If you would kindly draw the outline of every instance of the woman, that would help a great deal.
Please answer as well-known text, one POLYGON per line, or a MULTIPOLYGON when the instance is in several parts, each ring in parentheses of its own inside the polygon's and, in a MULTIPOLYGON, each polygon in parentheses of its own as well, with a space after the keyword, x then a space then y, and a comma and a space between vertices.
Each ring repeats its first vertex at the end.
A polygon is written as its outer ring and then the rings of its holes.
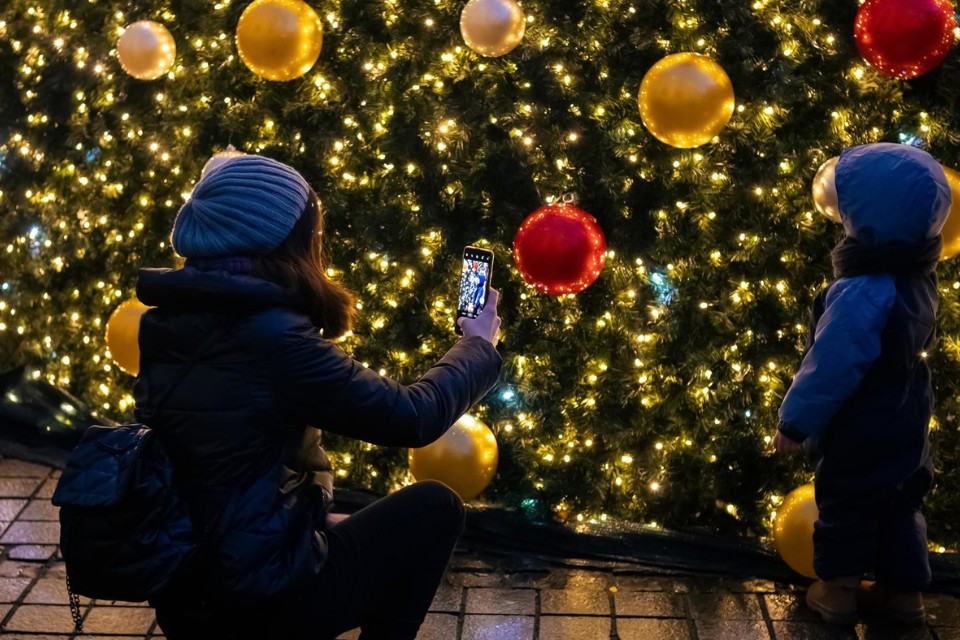
POLYGON ((328 279, 322 249, 323 213, 318 199, 299 172, 259 155, 234 158, 203 177, 177 217, 172 234, 173 248, 187 259, 183 269, 142 269, 137 289, 141 302, 154 307, 143 316, 140 329, 141 364, 135 391, 138 418, 155 429, 169 455, 197 531, 205 532, 200 558, 152 603, 167 638, 330 638, 360 625, 363 638, 415 638, 464 524, 462 501, 442 483, 426 482, 403 488, 340 522, 330 521, 327 508, 332 496, 332 468, 320 444, 320 428, 382 446, 421 447, 437 439, 494 385, 502 362, 495 348, 500 323, 493 289, 486 309, 477 319, 461 319, 464 336, 416 384, 404 386, 360 365, 328 340, 349 330, 355 306, 351 294, 328 279), (153 404, 168 387, 173 389, 160 407, 153 404))

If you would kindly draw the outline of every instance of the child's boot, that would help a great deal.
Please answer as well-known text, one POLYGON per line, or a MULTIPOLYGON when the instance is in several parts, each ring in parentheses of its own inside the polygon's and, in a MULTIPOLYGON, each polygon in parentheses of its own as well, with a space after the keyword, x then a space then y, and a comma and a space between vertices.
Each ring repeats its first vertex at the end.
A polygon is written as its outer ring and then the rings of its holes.
POLYGON ((892 591, 888 591, 886 600, 888 615, 899 622, 909 624, 916 624, 925 622, 925 609, 922 594, 918 591, 906 592, 892 591))
POLYGON ((917 624, 925 621, 925 610, 922 595, 919 591, 905 592, 888 590, 879 584, 872 583, 864 583, 858 602, 867 610, 874 614, 882 615, 904 624, 917 624))
POLYGON ((856 593, 861 581, 859 575, 850 577, 840 577, 827 580, 819 580, 809 587, 806 594, 806 601, 809 608, 819 613, 827 623, 842 625, 851 625, 855 623, 857 618, 857 606, 856 593))

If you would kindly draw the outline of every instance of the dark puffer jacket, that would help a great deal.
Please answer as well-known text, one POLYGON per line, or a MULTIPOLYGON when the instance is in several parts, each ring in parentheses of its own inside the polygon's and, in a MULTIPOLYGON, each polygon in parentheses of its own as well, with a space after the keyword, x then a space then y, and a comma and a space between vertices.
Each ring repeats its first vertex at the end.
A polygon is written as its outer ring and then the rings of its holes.
POLYGON ((154 307, 143 316, 140 328, 140 372, 134 388, 137 418, 155 429, 174 465, 177 481, 189 505, 196 526, 201 529, 220 515, 214 535, 215 567, 209 574, 215 590, 251 598, 272 597, 310 578, 323 566, 326 548, 321 526, 332 485, 332 470, 320 443, 320 428, 380 445, 418 447, 434 441, 495 384, 502 360, 490 342, 476 336, 459 340, 417 383, 405 386, 366 368, 319 335, 300 302, 276 284, 247 275, 187 267, 179 270, 143 269, 136 289, 141 302, 154 307), (223 332, 159 409, 151 404, 172 382, 210 331, 223 332))

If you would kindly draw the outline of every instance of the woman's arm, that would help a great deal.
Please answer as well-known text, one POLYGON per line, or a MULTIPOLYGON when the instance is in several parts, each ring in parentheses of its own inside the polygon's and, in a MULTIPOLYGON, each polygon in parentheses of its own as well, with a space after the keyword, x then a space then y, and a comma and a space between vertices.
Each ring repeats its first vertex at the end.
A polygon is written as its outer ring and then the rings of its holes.
POLYGON ((364 367, 335 345, 321 337, 316 330, 305 318, 286 312, 272 311, 261 321, 287 325, 278 336, 274 325, 274 334, 266 348, 282 409, 294 417, 322 429, 380 445, 412 447, 424 446, 439 438, 456 420, 485 395, 496 382, 502 361, 494 346, 483 337, 469 336, 460 340, 414 384, 404 385, 364 367))

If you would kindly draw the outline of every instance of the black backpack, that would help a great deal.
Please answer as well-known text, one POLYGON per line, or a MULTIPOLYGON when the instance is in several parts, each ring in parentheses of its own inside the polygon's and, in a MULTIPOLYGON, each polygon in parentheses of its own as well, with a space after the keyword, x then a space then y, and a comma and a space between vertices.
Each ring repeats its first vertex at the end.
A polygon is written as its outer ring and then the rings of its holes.
MULTIPOLYGON (((67 582, 75 624, 80 631, 78 595, 104 600, 145 601, 159 593, 187 563, 196 557, 201 542, 207 537, 216 520, 200 535, 194 529, 185 502, 174 486, 172 466, 154 431, 142 424, 129 424, 116 427, 93 426, 88 429, 69 457, 52 499, 53 504, 60 507, 61 551, 66 564, 67 582)), ((162 403, 182 381, 201 355, 221 333, 216 331, 209 335, 182 369, 177 379, 159 396, 152 409, 142 409, 142 414, 148 418, 156 413, 162 403)))

